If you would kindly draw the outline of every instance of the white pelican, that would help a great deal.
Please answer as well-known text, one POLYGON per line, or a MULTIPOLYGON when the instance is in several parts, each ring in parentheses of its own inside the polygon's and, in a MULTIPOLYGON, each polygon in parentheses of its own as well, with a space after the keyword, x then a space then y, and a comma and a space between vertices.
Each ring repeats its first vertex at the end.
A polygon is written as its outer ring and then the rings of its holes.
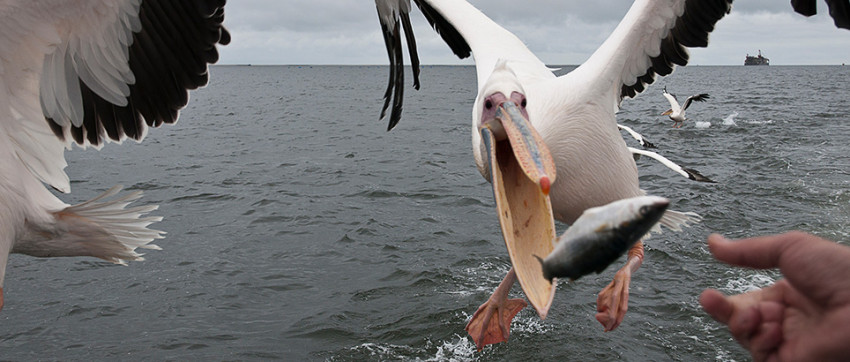
POLYGON ((704 93, 690 96, 686 99, 682 105, 680 106, 675 95, 668 93, 665 86, 662 92, 663 96, 667 99, 670 104, 671 108, 661 114, 669 116, 670 119, 674 121, 673 127, 680 128, 684 121, 686 120, 685 115, 686 110, 693 101, 697 101, 702 102, 710 98, 709 95, 704 93))
MULTIPOLYGON (((460 58, 474 54, 479 90, 472 108, 472 139, 474 159, 481 174, 492 182, 503 234, 513 268, 487 302, 479 308, 466 327, 478 347, 507 340, 511 318, 526 305, 522 299, 506 299, 511 285, 518 279, 526 295, 541 317, 545 317, 554 295, 554 287, 543 277, 540 264, 532 255, 548 255, 554 235, 552 217, 571 225, 585 209, 644 194, 638 187, 637 169, 631 153, 618 131, 615 114, 623 97, 634 97, 658 76, 670 74, 675 65, 686 65, 688 58, 686 47, 704 47, 716 22, 731 10, 731 0, 637 0, 611 35, 587 61, 568 74, 557 77, 514 35, 494 22, 465 0, 414 0, 429 22, 460 58), (556 173, 547 165, 551 161, 556 167, 556 173), (532 146, 539 138, 543 143, 532 146), (533 148, 540 152, 526 152, 533 148)), ((390 59, 390 80, 384 110, 392 101, 393 107, 389 117, 389 128, 394 127, 401 117, 402 62, 401 27, 405 28, 406 38, 413 39, 408 17, 409 0, 375 0, 390 59)), ((608 332, 620 324, 626 312, 631 275, 643 261, 643 245, 639 241, 628 253, 628 260, 599 295, 597 319, 608 332)), ((661 223, 673 229, 698 220, 698 215, 667 210, 661 223)), ((415 83, 418 87, 418 73, 414 68, 415 83)), ((408 48, 416 47, 408 40, 408 48)))
POLYGON ((654 144, 650 142, 644 137, 639 133, 635 131, 631 128, 623 125, 617 124, 617 126, 619 129, 627 131, 634 139, 638 141, 641 146, 647 148, 658 148, 654 144))
POLYGON ((656 153, 649 151, 628 147, 629 151, 634 155, 645 156, 652 158, 660 162, 667 167, 687 178, 695 181, 712 183, 716 183, 716 182, 704 176, 698 171, 694 169, 683 167, 656 153))
POLYGON ((163 232, 146 227, 162 218, 142 217, 157 206, 125 207, 140 197, 141 191, 115 197, 121 187, 116 187, 89 201, 71 206, 61 201, 41 184, 47 184, 62 192, 70 192, 69 179, 65 172, 64 150, 74 144, 99 148, 107 141, 119 142, 128 138, 141 141, 149 128, 177 121, 179 110, 188 103, 188 91, 208 82, 208 64, 218 60, 216 44, 228 44, 231 35, 222 27, 225 1, 83 0, 57 0, 47 1, 13 0, 0 2, 0 309, 3 304, 3 284, 9 253, 21 253, 39 257, 68 256, 92 256, 116 263, 142 259, 136 248, 159 249, 151 241, 162 237, 163 232))

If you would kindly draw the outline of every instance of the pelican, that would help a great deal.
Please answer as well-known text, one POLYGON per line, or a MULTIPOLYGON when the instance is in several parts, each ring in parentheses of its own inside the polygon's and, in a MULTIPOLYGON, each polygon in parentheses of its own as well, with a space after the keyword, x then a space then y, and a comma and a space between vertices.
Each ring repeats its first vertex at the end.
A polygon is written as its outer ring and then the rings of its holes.
POLYGON ((45 188, 44 183, 63 193, 70 192, 70 182, 65 170, 64 151, 74 145, 100 149, 105 142, 120 142, 126 139, 141 141, 150 127, 176 122, 179 112, 188 102, 188 91, 208 83, 208 64, 218 60, 216 44, 229 44, 230 35, 222 25, 225 1, 86 0, 20 1, 0 1, 0 309, 3 305, 3 284, 9 253, 21 253, 39 257, 68 256, 90 256, 121 264, 142 258, 136 248, 159 249, 152 241, 163 237, 163 232, 147 228, 161 217, 145 216, 157 206, 127 206, 141 196, 141 191, 119 195, 120 187, 114 187, 94 199, 75 205, 66 204, 45 188))
POLYGON ((633 129, 627 126, 617 124, 617 126, 620 130, 624 130, 632 136, 636 140, 637 140, 640 145, 645 148, 658 148, 654 144, 650 142, 644 137, 633 129))
MULTIPOLYGON (((502 232, 513 267, 493 294, 474 314, 465 328, 479 347, 508 340, 511 319, 527 304, 521 299, 508 299, 509 288, 518 280, 526 296, 541 318, 545 318, 554 296, 555 287, 546 280, 534 255, 550 255, 554 238, 553 218, 571 225, 586 209, 641 195, 636 164, 618 129, 615 114, 622 99, 639 93, 658 76, 669 75, 675 66, 688 64, 687 47, 705 47, 715 23, 731 10, 731 0, 636 0, 616 29, 586 61, 568 74, 557 76, 514 35, 464 0, 413 0, 419 9, 456 55, 462 58, 475 55, 478 90, 472 109, 472 140, 473 156, 479 172, 492 184, 502 232)), ((375 0, 390 61, 390 77, 381 117, 392 103, 388 128, 392 129, 400 120, 402 107, 403 68, 402 27, 406 36, 412 65, 419 64, 409 18, 410 0, 375 0)), ((627 262, 597 297, 597 319, 608 332, 620 325, 626 313, 631 275, 643 262, 643 243, 638 241, 628 252, 627 262)), ((659 223, 674 230, 699 220, 699 215, 668 210, 659 223)), ((418 67, 413 66, 414 86, 419 87, 418 67)))
MULTIPOLYGON (((695 169, 684 167, 676 163, 657 153, 645 150, 641 150, 630 147, 628 147, 636 162, 641 156, 646 156, 658 161, 670 169, 691 180, 702 182, 715 183, 716 182, 703 175, 695 169)), ((656 146, 647 140, 642 135, 631 128, 623 125, 617 124, 617 127, 621 130, 627 131, 634 139, 638 141, 641 146, 645 148, 657 148, 656 146)))
POLYGON ((680 128, 684 121, 686 120, 685 115, 685 110, 690 106, 693 101, 697 101, 702 102, 710 98, 709 95, 704 93, 690 96, 686 99, 682 105, 680 106, 675 95, 668 93, 665 86, 662 92, 663 96, 667 99, 670 104, 671 108, 661 114, 669 116, 670 119, 674 121, 673 127, 680 128))

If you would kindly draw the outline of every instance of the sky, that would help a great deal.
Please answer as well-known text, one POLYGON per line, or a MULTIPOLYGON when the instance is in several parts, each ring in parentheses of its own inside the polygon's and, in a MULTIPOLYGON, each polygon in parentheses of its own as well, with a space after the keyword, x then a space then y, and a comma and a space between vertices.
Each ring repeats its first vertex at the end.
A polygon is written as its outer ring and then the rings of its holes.
MULTIPOLYGON (((230 0, 225 7, 225 25, 233 35, 231 44, 220 49, 220 64, 368 64, 387 65, 388 61, 374 2, 369 0, 230 0)), ((789 0, 737 0, 731 13, 719 21, 710 37, 708 48, 691 49, 690 65, 741 65, 747 54, 756 55, 760 49, 772 65, 813 65, 850 63, 850 30, 836 28, 824 2, 818 1, 818 14, 808 18, 793 12, 789 0)), ((469 0, 473 4, 498 23, 518 36, 543 62, 553 65, 577 65, 586 60, 613 30, 632 4, 627 0, 469 0)), ((417 9, 411 14, 422 64, 474 64, 472 60, 458 60, 430 27, 417 9)))

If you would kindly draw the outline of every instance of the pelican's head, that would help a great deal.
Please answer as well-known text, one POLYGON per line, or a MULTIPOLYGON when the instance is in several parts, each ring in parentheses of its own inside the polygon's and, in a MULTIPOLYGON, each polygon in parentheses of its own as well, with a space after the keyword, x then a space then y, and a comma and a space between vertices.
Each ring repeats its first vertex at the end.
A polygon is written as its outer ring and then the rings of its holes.
POLYGON ((481 175, 491 182, 491 172, 481 132, 482 128, 488 128, 497 141, 506 141, 517 150, 516 154, 521 164, 531 163, 537 165, 536 170, 523 168, 528 177, 532 178, 541 188, 544 194, 548 194, 550 185, 555 180, 554 163, 549 155, 548 149, 530 122, 526 107, 528 102, 523 88, 517 76, 505 60, 500 60, 478 94, 473 109, 472 135, 475 161, 481 175), (543 149, 543 154, 536 152, 543 149))
POLYGON ((481 88, 473 110, 473 143, 476 163, 483 176, 491 182, 503 235, 513 266, 524 292, 541 317, 545 318, 554 295, 555 286, 543 277, 541 266, 533 255, 550 255, 555 237, 554 220, 548 193, 556 174, 553 160, 545 143, 529 121, 526 96, 519 79, 506 62, 500 60, 489 78, 481 88))

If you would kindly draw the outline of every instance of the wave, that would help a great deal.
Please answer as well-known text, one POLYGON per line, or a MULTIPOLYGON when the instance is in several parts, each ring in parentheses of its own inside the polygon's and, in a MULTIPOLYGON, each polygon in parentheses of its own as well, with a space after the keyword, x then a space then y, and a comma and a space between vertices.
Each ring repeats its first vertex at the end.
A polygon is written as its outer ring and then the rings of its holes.
POLYGON ((696 121, 695 123, 695 127, 701 129, 705 129, 711 127, 711 122, 707 121, 696 121))
POLYGON ((729 126, 733 126, 737 125, 735 121, 735 117, 736 117, 740 114, 737 112, 733 111, 733 113, 728 115, 728 116, 723 119, 723 125, 729 126))

